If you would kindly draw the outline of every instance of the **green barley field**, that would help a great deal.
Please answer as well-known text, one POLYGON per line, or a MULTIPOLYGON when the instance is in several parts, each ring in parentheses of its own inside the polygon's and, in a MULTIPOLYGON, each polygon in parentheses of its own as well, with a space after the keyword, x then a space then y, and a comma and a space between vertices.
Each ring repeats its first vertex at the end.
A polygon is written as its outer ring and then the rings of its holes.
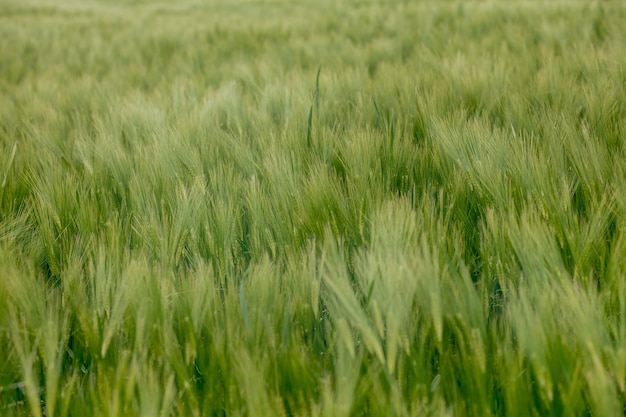
POLYGON ((389 0, 210 0, 0 0, 0 415, 9 417, 172 416, 507 416, 624 416, 626 409, 626 3, 618 1, 556 0, 415 1, 389 0))

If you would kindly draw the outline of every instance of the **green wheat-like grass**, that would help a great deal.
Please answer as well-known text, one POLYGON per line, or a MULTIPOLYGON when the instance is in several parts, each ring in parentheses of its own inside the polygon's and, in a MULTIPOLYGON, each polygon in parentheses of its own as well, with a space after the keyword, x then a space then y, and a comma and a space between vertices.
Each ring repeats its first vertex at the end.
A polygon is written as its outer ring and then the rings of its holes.
POLYGON ((621 1, 426 1, 178 2, 95 0, 0 1, 0 416, 95 416, 624 416, 626 404, 626 40, 626 8, 621 1))

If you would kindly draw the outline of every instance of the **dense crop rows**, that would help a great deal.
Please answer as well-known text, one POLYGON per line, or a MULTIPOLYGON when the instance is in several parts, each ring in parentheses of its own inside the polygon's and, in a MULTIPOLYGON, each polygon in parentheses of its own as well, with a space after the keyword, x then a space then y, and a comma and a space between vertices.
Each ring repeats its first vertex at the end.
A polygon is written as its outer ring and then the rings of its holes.
POLYGON ((69 416, 623 416, 626 403, 626 8, 621 1, 497 1, 435 2, 405 1, 201 2, 0 0, 0 416, 69 416))

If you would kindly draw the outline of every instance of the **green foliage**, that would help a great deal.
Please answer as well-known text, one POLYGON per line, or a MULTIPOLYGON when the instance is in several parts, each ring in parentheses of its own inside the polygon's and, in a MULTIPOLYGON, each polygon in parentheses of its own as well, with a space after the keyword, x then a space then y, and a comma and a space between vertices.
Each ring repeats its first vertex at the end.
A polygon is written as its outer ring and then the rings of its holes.
POLYGON ((626 408, 626 68, 625 7, 619 2, 427 2, 225 2, 84 1, 0 0, 0 300, 0 414, 10 416, 516 416, 620 416, 626 408))

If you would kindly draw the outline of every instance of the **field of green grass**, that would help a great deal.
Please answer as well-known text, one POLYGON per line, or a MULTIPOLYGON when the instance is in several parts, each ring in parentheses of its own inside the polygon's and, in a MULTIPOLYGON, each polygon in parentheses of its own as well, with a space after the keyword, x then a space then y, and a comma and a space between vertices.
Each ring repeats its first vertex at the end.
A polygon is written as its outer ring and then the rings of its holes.
POLYGON ((624 416, 626 404, 626 6, 623 1, 374 1, 304 1, 0 0, 0 415, 46 417, 201 416, 624 416))

